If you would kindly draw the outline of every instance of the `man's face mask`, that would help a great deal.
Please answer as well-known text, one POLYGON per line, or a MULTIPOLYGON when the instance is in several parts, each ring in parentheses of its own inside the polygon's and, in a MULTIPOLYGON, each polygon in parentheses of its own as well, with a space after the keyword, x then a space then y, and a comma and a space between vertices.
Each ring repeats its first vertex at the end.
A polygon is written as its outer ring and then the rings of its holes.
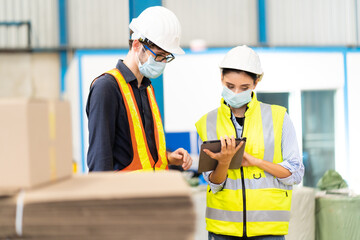
POLYGON ((239 108, 243 106, 251 101, 251 97, 252 89, 249 89, 240 93, 236 94, 225 86, 223 86, 222 96, 227 104, 234 108, 239 108))
MULTIPOLYGON (((147 61, 143 64, 142 65, 139 59, 139 57, 137 54, 138 60, 138 65, 140 73, 144 76, 151 79, 156 78, 162 74, 165 68, 166 64, 165 62, 159 62, 155 61, 153 56, 151 55, 149 56, 147 61)), ((143 50, 146 52, 144 48, 144 46, 142 50, 143 50)))

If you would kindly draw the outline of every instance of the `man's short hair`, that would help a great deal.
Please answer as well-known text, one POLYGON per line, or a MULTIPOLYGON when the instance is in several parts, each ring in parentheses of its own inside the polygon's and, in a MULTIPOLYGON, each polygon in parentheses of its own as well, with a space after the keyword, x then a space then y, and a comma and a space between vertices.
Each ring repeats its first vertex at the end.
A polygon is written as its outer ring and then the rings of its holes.
MULTIPOLYGON (((162 50, 162 49, 148 39, 146 37, 145 39, 139 38, 138 40, 143 44, 149 47, 150 48, 158 48, 156 49, 162 50)), ((130 29, 130 33, 129 46, 130 51, 132 48, 132 44, 134 40, 132 39, 131 38, 131 37, 134 32, 130 29)))

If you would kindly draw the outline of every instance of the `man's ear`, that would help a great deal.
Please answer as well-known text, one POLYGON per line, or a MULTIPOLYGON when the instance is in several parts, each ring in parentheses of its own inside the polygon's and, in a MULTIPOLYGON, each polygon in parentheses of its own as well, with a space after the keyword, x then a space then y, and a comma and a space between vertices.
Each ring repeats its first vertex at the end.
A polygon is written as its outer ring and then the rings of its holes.
POLYGON ((132 43, 132 48, 134 51, 138 51, 141 46, 141 42, 137 39, 135 39, 132 43))

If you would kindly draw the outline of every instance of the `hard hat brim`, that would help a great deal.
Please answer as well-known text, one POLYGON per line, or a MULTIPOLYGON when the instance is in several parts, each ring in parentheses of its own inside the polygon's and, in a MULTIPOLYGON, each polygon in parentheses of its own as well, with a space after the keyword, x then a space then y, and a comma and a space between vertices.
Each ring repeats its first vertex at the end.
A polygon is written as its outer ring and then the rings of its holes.
POLYGON ((178 47, 178 48, 172 50, 168 49, 171 51, 169 51, 165 49, 164 50, 173 54, 185 54, 184 50, 182 48, 178 47))

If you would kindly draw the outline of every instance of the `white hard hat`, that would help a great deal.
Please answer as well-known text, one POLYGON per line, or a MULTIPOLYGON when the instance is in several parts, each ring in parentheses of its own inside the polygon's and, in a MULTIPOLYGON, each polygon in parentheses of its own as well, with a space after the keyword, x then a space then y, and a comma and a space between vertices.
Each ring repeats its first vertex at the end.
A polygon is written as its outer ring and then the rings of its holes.
POLYGON ((184 51, 180 48, 181 26, 179 21, 173 12, 164 7, 158 6, 153 6, 155 7, 150 7, 144 10, 138 17, 133 19, 129 25, 129 27, 134 33, 131 39, 137 39, 140 37, 145 37, 159 47, 167 52, 179 54, 184 54, 184 51))
POLYGON ((263 73, 259 57, 256 52, 252 49, 245 45, 241 46, 240 46, 233 48, 228 52, 220 63, 219 66, 222 70, 224 68, 235 69, 245 71, 259 75, 259 80, 261 80, 263 73))

